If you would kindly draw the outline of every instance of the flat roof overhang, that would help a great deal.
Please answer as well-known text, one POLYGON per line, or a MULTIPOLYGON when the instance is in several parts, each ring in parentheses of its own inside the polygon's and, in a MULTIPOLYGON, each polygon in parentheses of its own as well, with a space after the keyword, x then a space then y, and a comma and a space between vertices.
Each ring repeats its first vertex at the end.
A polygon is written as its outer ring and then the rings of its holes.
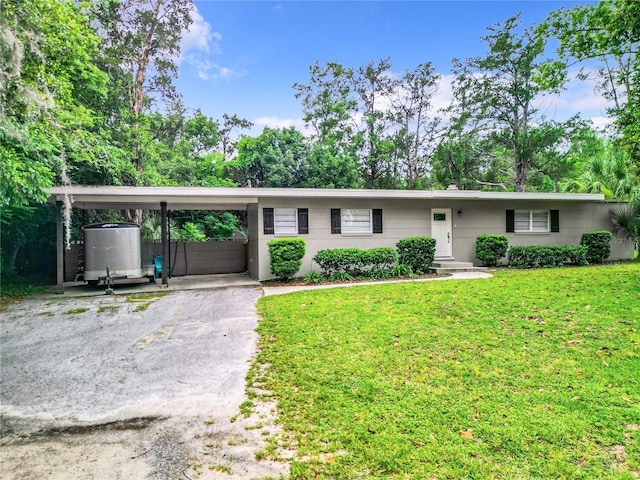
POLYGON ((50 202, 62 201, 67 194, 73 198, 73 207, 83 209, 131 209, 159 210, 161 202, 165 202, 169 210, 246 210, 248 205, 258 203, 259 199, 278 198, 322 199, 395 199, 420 200, 529 200, 597 202, 604 201, 604 194, 537 192, 494 192, 459 190, 380 190, 334 189, 280 188, 230 188, 186 187, 78 186, 57 186, 47 189, 50 202))

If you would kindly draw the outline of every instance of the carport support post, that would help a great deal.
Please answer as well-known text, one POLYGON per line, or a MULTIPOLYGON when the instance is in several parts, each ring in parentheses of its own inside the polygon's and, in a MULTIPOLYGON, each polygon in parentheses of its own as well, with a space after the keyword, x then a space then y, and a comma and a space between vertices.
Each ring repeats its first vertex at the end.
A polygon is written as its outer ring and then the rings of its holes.
POLYGON ((59 201, 56 201, 56 234, 57 238, 56 249, 56 282, 55 293, 62 294, 64 293, 64 234, 63 227, 64 223, 63 216, 63 202, 59 201))
POLYGON ((163 201, 161 204, 161 230, 162 252, 162 286, 168 286, 167 263, 168 262, 169 248, 167 234, 167 226, 168 222, 167 209, 167 202, 163 201))

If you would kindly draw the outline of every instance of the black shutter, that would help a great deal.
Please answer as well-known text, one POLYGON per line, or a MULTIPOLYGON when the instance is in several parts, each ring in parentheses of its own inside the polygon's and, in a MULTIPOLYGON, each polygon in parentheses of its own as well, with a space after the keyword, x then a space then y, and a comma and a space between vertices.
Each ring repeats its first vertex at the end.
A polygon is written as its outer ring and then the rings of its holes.
POLYGON ((264 234, 274 234, 274 208, 263 208, 263 224, 264 234))
POLYGON ((309 232, 308 209, 309 208, 300 208, 297 210, 298 220, 298 234, 308 234, 309 232))
POLYGON ((375 234, 379 234, 383 233, 382 210, 383 209, 373 209, 372 211, 373 233, 375 234))
POLYGON ((515 210, 506 210, 506 232, 514 232, 515 230, 515 210))
POLYGON ((550 212, 551 232, 558 232, 560 231, 559 218, 559 210, 551 210, 550 212))
POLYGON ((341 232, 341 213, 340 209, 331 209, 331 233, 334 234, 340 234, 341 232))

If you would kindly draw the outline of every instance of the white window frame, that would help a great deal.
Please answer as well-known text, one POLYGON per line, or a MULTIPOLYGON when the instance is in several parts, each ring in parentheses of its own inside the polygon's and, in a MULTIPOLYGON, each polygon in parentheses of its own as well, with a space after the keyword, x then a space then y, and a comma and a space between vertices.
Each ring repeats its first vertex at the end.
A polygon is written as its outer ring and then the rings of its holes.
POLYGON ((297 208, 274 208, 274 235, 298 235, 298 212, 297 208), (293 223, 291 220, 291 215, 293 218, 293 223))
POLYGON ((550 214, 550 210, 541 210, 515 210, 514 215, 514 233, 549 233, 551 221, 550 214), (537 223, 541 222, 541 215, 544 211, 546 215, 546 219, 544 227, 537 226, 537 223), (522 226, 525 222, 527 223, 526 229, 522 226), (528 221, 523 217, 528 216, 528 221), (537 214, 537 218, 533 217, 537 214))
POLYGON ((341 233, 348 235, 357 235, 359 234, 364 235, 373 233, 373 226, 372 209, 364 208, 354 208, 352 209, 341 209, 340 216, 341 214, 341 233), (357 220, 357 223, 361 223, 360 228, 352 223, 354 223, 353 216, 363 220, 367 215, 368 213, 368 225, 366 225, 366 230, 362 229, 365 222, 362 220, 357 220), (367 211, 367 214, 363 213, 367 211), (351 217, 351 220, 348 218, 351 217))

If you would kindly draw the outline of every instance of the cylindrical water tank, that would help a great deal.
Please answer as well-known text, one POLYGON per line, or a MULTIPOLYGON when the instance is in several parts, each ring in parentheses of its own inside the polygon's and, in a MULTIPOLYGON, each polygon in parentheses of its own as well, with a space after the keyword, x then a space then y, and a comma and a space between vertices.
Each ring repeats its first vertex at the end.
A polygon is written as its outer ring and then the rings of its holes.
POLYGON ((110 276, 114 278, 138 278, 142 277, 141 258, 141 230, 139 225, 131 223, 103 223, 84 226, 84 279, 89 282, 93 282, 105 277, 108 271, 110 276))

